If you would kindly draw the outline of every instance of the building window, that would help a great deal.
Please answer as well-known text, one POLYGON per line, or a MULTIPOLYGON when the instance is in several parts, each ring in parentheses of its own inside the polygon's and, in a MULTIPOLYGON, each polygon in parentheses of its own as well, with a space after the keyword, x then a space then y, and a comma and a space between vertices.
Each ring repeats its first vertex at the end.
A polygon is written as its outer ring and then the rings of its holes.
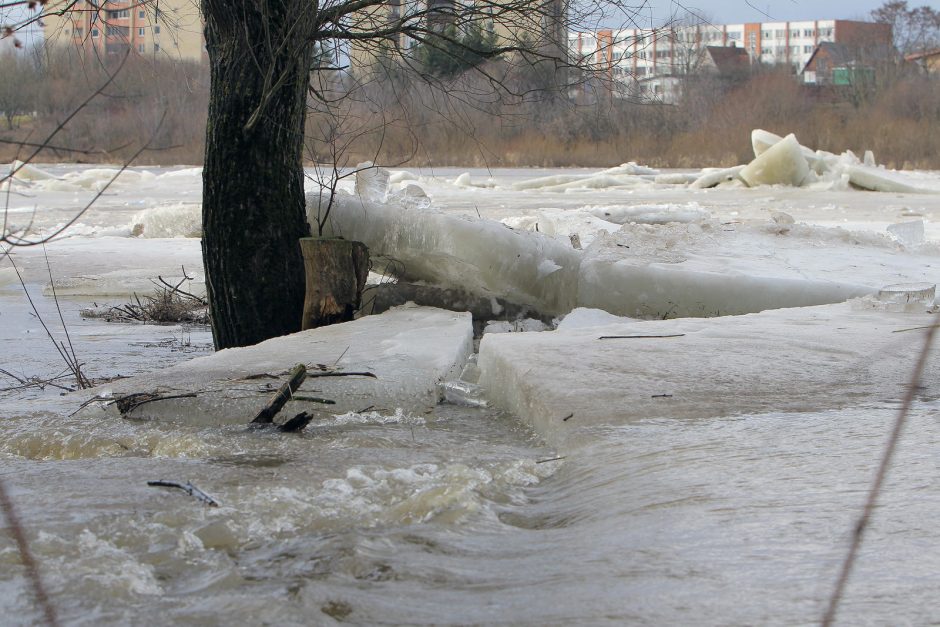
POLYGON ((143 27, 139 27, 141 28, 138 28, 138 35, 140 36, 144 36, 145 34, 145 30, 143 27))
POLYGON ((786 30, 781 30, 779 29, 775 31, 775 38, 780 39, 784 39, 786 36, 786 30))
POLYGON ((122 26, 107 25, 106 30, 107 36, 112 37, 123 37, 125 38, 129 36, 129 28, 122 26))
POLYGON ((831 37, 832 35, 832 28, 826 28, 820 30, 820 36, 823 37, 831 37))
POLYGON ((156 43, 154 43, 153 49, 154 53, 158 53, 160 50, 160 45, 156 43))
POLYGON ((804 29, 803 32, 803 36, 807 38, 811 38, 814 37, 814 33, 813 29, 804 29))
POLYGON ((92 28, 91 32, 92 36, 93 37, 97 38, 99 35, 99 30, 96 28, 92 28))
POLYGON ((139 10, 138 14, 138 18, 140 19, 144 19, 146 17, 146 13, 145 10, 139 10))
POLYGON ((129 11, 125 9, 123 10, 106 11, 106 15, 108 19, 125 19, 129 17, 129 11))
POLYGON ((155 34, 160 34, 161 30, 160 25, 155 25, 153 29, 155 34))
POLYGON ((803 52, 809 54, 807 53, 811 53, 813 50, 813 46, 809 45, 807 45, 803 47, 803 52))
POLYGON ((138 52, 140 53, 144 53, 145 51, 145 44, 141 43, 139 44, 138 45, 138 52))
POLYGON ((762 31, 761 36, 764 39, 771 39, 772 37, 772 31, 767 30, 769 31, 762 31))

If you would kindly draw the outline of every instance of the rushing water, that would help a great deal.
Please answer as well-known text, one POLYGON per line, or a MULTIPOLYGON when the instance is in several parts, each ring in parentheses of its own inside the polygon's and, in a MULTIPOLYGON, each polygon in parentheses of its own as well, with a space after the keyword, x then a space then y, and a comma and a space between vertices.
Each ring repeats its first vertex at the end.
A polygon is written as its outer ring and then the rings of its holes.
MULTIPOLYGON (((594 431, 560 460, 511 416, 443 404, 429 415, 354 413, 317 422, 300 436, 73 416, 70 397, 17 393, 0 404, 0 475, 15 501, 52 600, 68 624, 314 624, 338 621, 374 624, 788 624, 814 622, 820 615, 897 407, 895 402, 837 412, 740 416, 709 420, 649 420, 594 431), (222 503, 211 509, 180 491, 146 486, 155 479, 191 482, 222 503)), ((938 618, 932 604, 938 588, 935 520, 940 512, 936 454, 940 442, 939 405, 924 401, 915 410, 840 615, 846 624, 925 624, 938 618)), ((33 624, 38 618, 13 543, 0 534, 0 594, 7 624, 33 624)), ((76 327, 77 339, 99 336, 101 322, 87 322, 76 327)), ((116 341, 108 343, 113 368, 121 368, 116 341)), ((137 335, 167 333, 160 327, 135 327, 137 335)))

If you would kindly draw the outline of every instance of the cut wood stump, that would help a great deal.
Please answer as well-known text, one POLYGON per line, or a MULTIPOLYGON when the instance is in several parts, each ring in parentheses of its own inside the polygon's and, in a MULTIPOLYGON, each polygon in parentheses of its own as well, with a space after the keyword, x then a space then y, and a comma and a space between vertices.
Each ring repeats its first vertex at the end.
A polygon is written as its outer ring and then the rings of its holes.
POLYGON ((360 307, 362 293, 369 270, 369 252, 364 243, 336 238, 319 238, 312 237, 299 239, 305 267, 306 287, 302 324, 304 330, 352 320, 355 313, 360 307))

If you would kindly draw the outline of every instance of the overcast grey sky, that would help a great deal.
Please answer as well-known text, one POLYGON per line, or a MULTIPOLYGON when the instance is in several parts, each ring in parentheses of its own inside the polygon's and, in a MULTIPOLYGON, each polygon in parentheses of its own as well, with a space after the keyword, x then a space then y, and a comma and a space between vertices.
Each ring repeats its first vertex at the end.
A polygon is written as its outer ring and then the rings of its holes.
MULTIPOLYGON (((681 0, 648 0, 642 12, 643 16, 650 16, 657 25, 672 16, 684 14, 687 8, 699 13, 716 23, 728 23, 807 20, 818 19, 867 19, 872 10, 884 4, 884 0, 681 0)), ((940 11, 940 0, 930 0, 926 1, 908 0, 909 6, 916 7, 925 5, 940 11)), ((639 0, 636 4, 641 5, 643 0, 639 0)))

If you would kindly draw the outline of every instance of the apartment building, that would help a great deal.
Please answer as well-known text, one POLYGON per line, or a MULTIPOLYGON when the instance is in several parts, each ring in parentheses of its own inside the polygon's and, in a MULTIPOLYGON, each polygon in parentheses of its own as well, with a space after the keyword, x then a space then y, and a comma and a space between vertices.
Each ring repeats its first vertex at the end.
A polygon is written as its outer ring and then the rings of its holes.
POLYGON ((102 55, 134 53, 176 60, 203 62, 206 58, 203 34, 203 26, 197 0, 161 0, 157 2, 141 2, 137 0, 80 0, 74 3, 68 0, 54 0, 45 4, 42 20, 45 43, 51 46, 76 46, 102 55))
POLYGON ((568 36, 569 53, 572 58, 606 72, 616 81, 652 85, 648 95, 665 94, 655 88, 671 84, 665 77, 679 77, 697 73, 707 66, 707 47, 736 47, 745 49, 752 64, 787 65, 797 72, 805 66, 820 43, 830 42, 857 49, 891 46, 891 25, 847 20, 813 20, 805 21, 729 24, 700 24, 649 29, 600 30, 595 32, 571 32, 568 36))

